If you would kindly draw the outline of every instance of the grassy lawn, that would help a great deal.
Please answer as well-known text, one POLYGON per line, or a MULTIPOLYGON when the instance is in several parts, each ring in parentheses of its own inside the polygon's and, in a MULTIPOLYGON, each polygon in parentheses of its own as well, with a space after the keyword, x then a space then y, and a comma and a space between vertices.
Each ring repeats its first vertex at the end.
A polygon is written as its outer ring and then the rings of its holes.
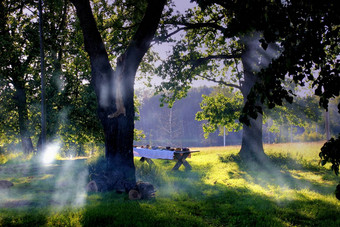
POLYGON ((135 159, 138 180, 151 182, 157 189, 156 198, 151 200, 129 201, 126 194, 106 193, 95 193, 87 195, 84 189, 85 185, 88 180, 88 172, 85 160, 60 160, 48 165, 43 165, 33 161, 19 164, 14 162, 0 166, 0 180, 11 180, 15 185, 7 191, 0 191, 0 226, 161 226, 340 226, 340 202, 334 197, 334 191, 339 179, 330 170, 330 166, 320 167, 318 154, 323 143, 317 143, 300 143, 265 145, 265 151, 270 157, 272 164, 260 166, 247 166, 234 156, 239 150, 240 146, 198 148, 201 152, 193 154, 189 162, 194 169, 189 172, 185 171, 183 165, 179 171, 171 172, 175 161, 159 160, 154 160, 155 165, 150 166, 135 159))

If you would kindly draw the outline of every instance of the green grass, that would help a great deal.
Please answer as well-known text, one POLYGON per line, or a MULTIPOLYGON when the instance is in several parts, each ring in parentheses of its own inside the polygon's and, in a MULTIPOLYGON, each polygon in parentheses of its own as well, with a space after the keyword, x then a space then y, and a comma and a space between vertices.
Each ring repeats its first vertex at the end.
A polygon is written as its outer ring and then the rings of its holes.
POLYGON ((44 167, 33 161, 22 164, 12 163, 0 166, 0 178, 12 181, 16 185, 6 192, 0 192, 0 226, 159 226, 340 226, 340 203, 334 196, 335 187, 339 180, 330 170, 329 166, 323 167, 318 165, 319 160, 318 154, 323 143, 300 143, 265 145, 265 151, 270 157, 272 164, 260 166, 248 166, 240 161, 236 155, 239 150, 240 146, 198 148, 201 152, 193 154, 189 161, 194 169, 188 173, 182 166, 179 171, 174 172, 170 170, 176 162, 164 160, 154 160, 155 166, 135 160, 138 179, 153 183, 157 189, 156 198, 151 200, 129 201, 126 194, 106 193, 95 193, 86 195, 83 190, 83 186, 87 180, 85 161, 81 160, 73 161, 61 160, 49 166, 44 167))

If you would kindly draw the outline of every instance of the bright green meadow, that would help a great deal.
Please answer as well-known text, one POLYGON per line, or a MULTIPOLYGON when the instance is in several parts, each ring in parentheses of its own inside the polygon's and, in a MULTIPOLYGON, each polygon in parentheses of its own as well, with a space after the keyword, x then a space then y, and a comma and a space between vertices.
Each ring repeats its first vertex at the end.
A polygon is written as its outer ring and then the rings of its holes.
POLYGON ((179 171, 170 171, 175 162, 168 160, 154 160, 154 166, 135 158, 137 179, 153 183, 157 190, 155 199, 131 201, 126 194, 108 193, 85 193, 85 186, 88 181, 88 165, 92 160, 81 159, 73 160, 59 160, 47 165, 40 164, 39 160, 34 158, 29 161, 19 162, 15 159, 0 165, 0 180, 8 180, 14 183, 13 187, 6 191, 0 191, 0 226, 340 226, 340 202, 335 197, 334 192, 339 179, 330 169, 329 164, 324 167, 319 165, 319 153, 323 142, 315 143, 294 143, 265 145, 265 151, 269 156, 272 163, 259 166, 250 166, 240 161, 237 155, 240 146, 197 148, 200 152, 194 153, 188 161, 193 167, 192 171, 185 171, 183 165, 179 171))

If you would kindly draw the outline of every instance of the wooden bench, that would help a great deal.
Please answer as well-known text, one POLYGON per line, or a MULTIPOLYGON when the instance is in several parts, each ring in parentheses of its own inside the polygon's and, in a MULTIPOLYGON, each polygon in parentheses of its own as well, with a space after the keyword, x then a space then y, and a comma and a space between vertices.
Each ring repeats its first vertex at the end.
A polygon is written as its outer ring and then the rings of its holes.
POLYGON ((145 161, 149 163, 150 164, 154 164, 152 160, 151 159, 175 160, 177 160, 176 164, 175 165, 172 169, 174 171, 179 169, 181 165, 185 165, 184 166, 186 170, 191 170, 192 166, 190 165, 186 159, 191 157, 191 153, 200 152, 197 150, 192 150, 178 151, 174 150, 174 151, 169 150, 151 149, 147 149, 135 147, 134 150, 134 156, 137 157, 141 157, 140 161, 144 162, 145 161))

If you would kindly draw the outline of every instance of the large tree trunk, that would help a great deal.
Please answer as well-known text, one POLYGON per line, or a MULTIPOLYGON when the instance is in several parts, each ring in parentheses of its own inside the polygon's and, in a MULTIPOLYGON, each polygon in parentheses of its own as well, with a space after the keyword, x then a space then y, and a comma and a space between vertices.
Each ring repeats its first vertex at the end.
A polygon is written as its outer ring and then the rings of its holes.
POLYGON ((248 126, 244 124, 243 127, 242 142, 241 149, 239 155, 245 160, 251 160, 259 162, 265 161, 266 160, 266 156, 264 152, 263 146, 262 125, 262 115, 259 114, 257 118, 255 119, 250 119, 250 126, 248 126))
MULTIPOLYGON (((243 160, 251 160, 260 162, 265 161, 267 157, 264 152, 263 146, 262 123, 263 117, 259 113, 256 119, 250 118, 250 125, 243 124, 243 128, 242 141, 241 149, 239 154, 243 160)), ((244 99, 244 103, 246 103, 248 95, 250 91, 259 78, 258 77, 255 72, 256 70, 253 66, 258 67, 259 57, 256 51, 257 46, 256 45, 257 38, 256 33, 255 35, 244 38, 243 41, 246 47, 244 52, 241 57, 242 62, 244 70, 244 81, 241 89, 244 99)), ((256 98, 256 104, 259 106, 263 106, 260 102, 259 98, 256 98)))
POLYGON ((137 69, 144 55, 148 50, 157 28, 166 0, 149 0, 145 14, 142 21, 139 26, 137 31, 123 55, 119 57, 115 72, 111 67, 105 47, 95 22, 89 2, 89 0, 71 0, 76 8, 81 27, 83 32, 85 48, 90 57, 92 78, 91 83, 97 95, 98 107, 98 115, 103 126, 105 137, 105 152, 108 165, 107 172, 107 176, 108 180, 107 185, 107 190, 125 190, 127 191, 136 186, 135 172, 135 168, 133 160, 133 150, 134 112, 134 80, 137 69))
POLYGON ((16 104, 18 109, 19 123, 19 129, 22 145, 23 153, 28 154, 34 151, 32 140, 31 140, 29 131, 28 122, 29 122, 28 117, 27 102, 26 95, 25 91, 24 82, 17 80, 17 78, 13 78, 13 84, 16 90, 15 95, 16 104))

